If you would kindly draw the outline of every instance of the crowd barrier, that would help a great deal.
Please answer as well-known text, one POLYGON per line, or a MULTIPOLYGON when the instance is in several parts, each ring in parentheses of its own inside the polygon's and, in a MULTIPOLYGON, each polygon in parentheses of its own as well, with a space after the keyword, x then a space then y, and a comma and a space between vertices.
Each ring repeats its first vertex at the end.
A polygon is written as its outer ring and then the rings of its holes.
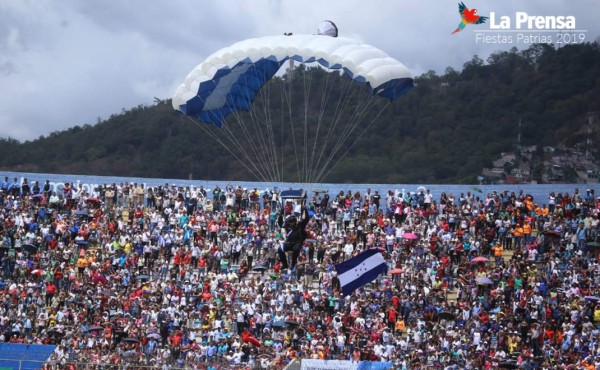
POLYGON ((389 362, 382 362, 360 361, 359 362, 343 360, 325 360, 303 359, 300 362, 299 370, 391 370, 393 367, 393 363, 389 362))
POLYGON ((92 362, 58 362, 46 361, 24 360, 4 359, 0 358, 0 370, 95 370, 192 370, 190 369, 204 370, 275 370, 277 367, 265 367, 260 364, 251 365, 245 364, 241 364, 237 365, 228 363, 202 364, 198 364, 194 366, 179 367, 175 365, 166 365, 162 364, 152 365, 139 365, 124 363, 120 364, 116 364, 92 362))

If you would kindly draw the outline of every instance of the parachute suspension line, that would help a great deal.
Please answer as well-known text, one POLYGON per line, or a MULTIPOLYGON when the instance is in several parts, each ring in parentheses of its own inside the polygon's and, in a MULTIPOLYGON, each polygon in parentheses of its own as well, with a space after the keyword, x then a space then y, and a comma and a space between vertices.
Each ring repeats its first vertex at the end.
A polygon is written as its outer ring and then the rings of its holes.
MULTIPOLYGON (((318 159, 314 168, 315 174, 321 172, 321 162, 327 150, 331 147, 336 147, 330 143, 334 140, 330 139, 337 133, 337 128, 342 118, 343 113, 350 103, 350 99, 348 97, 352 88, 352 83, 347 83, 345 87, 339 95, 337 102, 335 104, 335 109, 328 125, 329 128, 325 137, 321 145, 321 150, 318 159)), ((333 83, 327 91, 323 91, 323 95, 330 95, 333 88, 333 83)), ((326 108, 322 108, 322 112, 323 114, 326 108)), ((313 181, 315 180, 315 176, 313 174, 313 181)))
POLYGON ((337 149, 344 145, 349 137, 354 131, 362 121, 364 115, 373 104, 376 98, 370 97, 358 98, 359 105, 358 103, 354 109, 354 111, 351 115, 351 118, 346 125, 345 125, 341 134, 339 137, 335 147, 337 149), (364 105, 361 105, 360 102, 364 102, 364 105))
POLYGON ((254 171, 233 151, 231 149, 222 139, 205 124, 198 123, 195 119, 190 116, 186 116, 189 120, 204 131, 207 135, 218 143, 222 146, 244 167, 251 173, 255 173, 256 177, 261 181, 265 181, 266 179, 254 164, 252 161, 248 162, 254 167, 254 171))
POLYGON ((233 131, 231 127, 225 125, 221 128, 239 143, 236 136, 243 136, 242 141, 248 144, 249 150, 244 149, 240 142, 239 148, 243 150, 248 161, 255 162, 260 167, 262 171, 268 179, 272 179, 272 175, 269 171, 269 167, 265 162, 265 157, 263 153, 260 153, 259 149, 263 147, 259 145, 254 145, 253 138, 251 134, 251 128, 249 128, 244 119, 237 112, 233 112, 233 116, 236 120, 239 126, 240 130, 233 131))
POLYGON ((310 96, 310 91, 312 84, 312 76, 313 74, 306 70, 303 71, 304 99, 304 111, 303 117, 304 121, 303 142, 303 170, 301 182, 307 183, 309 170, 308 163, 308 111, 310 96))
MULTIPOLYGON (((254 107, 247 112, 252 125, 246 131, 248 137, 253 137, 253 140, 249 140, 250 145, 252 145, 257 158, 268 173, 271 181, 275 180, 277 176, 275 172, 276 166, 273 166, 272 157, 269 152, 269 146, 265 140, 265 132, 262 130, 268 130, 262 127, 268 125, 264 108, 265 104, 270 103, 264 99, 268 99, 268 94, 263 93, 270 88, 268 84, 258 91, 261 95, 262 99, 257 99, 262 101, 262 112, 259 104, 254 105, 254 107), (259 113, 263 113, 263 117, 259 116, 259 113), (265 120, 265 123, 260 123, 265 120)), ((247 99, 251 99, 248 96, 247 99)))
MULTIPOLYGON (((265 173, 265 169, 262 163, 256 160, 256 155, 245 149, 243 145, 238 138, 239 135, 235 134, 230 126, 231 125, 224 124, 221 128, 227 135, 231 144, 236 147, 239 152, 241 152, 246 161, 252 165, 259 173, 261 178, 268 179, 269 177, 267 173, 265 173)), ((240 127, 244 127, 243 125, 240 127)))
POLYGON ((280 152, 280 160, 281 168, 282 180, 283 182, 284 164, 284 153, 283 151, 284 137, 285 139, 284 132, 285 121, 284 116, 284 96, 285 82, 283 78, 280 81, 280 89, 281 93, 279 94, 280 98, 280 135, 281 135, 279 144, 280 152))
POLYGON ((250 110, 250 114, 256 123, 256 131, 260 137, 258 141, 260 142, 264 149, 267 164, 269 165, 272 176, 271 181, 280 181, 281 175, 279 171, 279 166, 277 160, 275 141, 273 130, 273 124, 270 109, 271 103, 270 99, 271 95, 271 84, 266 84, 263 88, 259 90, 260 95, 262 104, 260 107, 256 106, 256 111, 250 110), (260 112, 262 113, 262 118, 257 114, 260 112), (265 128, 263 129, 262 121, 264 121, 265 128))
POLYGON ((319 176, 317 179, 319 181, 322 179, 326 178, 345 156, 358 141, 371 127, 378 119, 385 110, 390 103, 388 100, 386 103, 360 133, 361 134, 357 135, 355 140, 350 143, 346 150, 333 164, 324 175, 319 176))
MULTIPOLYGON (((327 107, 329 103, 329 98, 334 85, 333 83, 330 84, 331 77, 336 72, 327 72, 325 82, 321 84, 320 98, 320 108, 317 117, 317 125, 315 139, 311 156, 311 167, 310 180, 312 183, 314 179, 314 175, 318 170, 318 168, 323 151, 328 147, 329 139, 335 131, 335 125, 328 125, 329 129, 322 140, 320 135, 321 127, 324 121, 325 112, 327 111, 327 107), (315 163, 315 153, 319 152, 317 148, 320 144, 321 150, 318 158, 315 163)), ((334 118, 337 113, 333 112, 334 118)), ((335 120, 331 117, 331 121, 335 120)))
MULTIPOLYGON (((242 115, 236 111, 233 112, 233 115, 236 119, 245 138, 244 142, 248 143, 253 158, 249 159, 258 162, 263 172, 266 173, 269 180, 273 181, 276 177, 268 152, 268 147, 264 140, 264 136, 262 126, 260 123, 260 119, 255 112, 258 113, 260 109, 250 109, 248 112, 249 120, 248 124, 242 115)), ((252 103, 250 95, 246 94, 245 99, 249 106, 252 103)), ((235 134, 228 128, 231 135, 235 134)))
MULTIPOLYGON (((366 102, 361 107, 360 103, 355 109, 354 112, 351 116, 352 118, 344 128, 343 132, 340 135, 337 142, 331 152, 319 176, 320 177, 334 159, 336 154, 342 150, 348 139, 358 127, 363 120, 365 115, 376 102, 378 98, 370 97, 363 100, 358 100, 366 102)), ((347 149, 343 155, 339 156, 335 163, 338 163, 339 161, 348 151, 347 149)), ((356 137, 355 142, 360 139, 361 134, 356 137)))
MULTIPOLYGON (((279 172, 279 168, 273 128, 273 121, 271 116, 271 112, 269 108, 271 105, 271 84, 267 84, 264 90, 261 88, 261 101, 263 102, 262 106, 266 128, 266 137, 262 138, 265 143, 267 154, 274 176, 272 181, 279 182, 281 181, 281 173, 279 172), (262 92, 266 89, 266 93, 262 92)), ((261 126, 259 121, 259 127, 261 126)))
MULTIPOLYGON (((323 166, 328 165, 328 160, 324 160, 324 164, 321 164, 324 156, 333 157, 337 152, 336 148, 343 143, 345 139, 343 134, 345 125, 348 125, 353 121, 349 120, 344 123, 344 117, 349 111, 349 107, 353 102, 354 100, 352 91, 355 91, 354 86, 350 81, 343 82, 346 88, 341 90, 336 103, 334 112, 331 118, 330 129, 327 135, 326 145, 323 146, 313 177, 313 181, 316 181, 317 173, 323 172, 323 166), (336 136, 338 141, 334 141, 336 136)), ((330 95, 333 89, 333 85, 326 94, 330 95)))
MULTIPOLYGON (((335 130, 335 125, 329 125, 329 129, 325 136, 325 140, 319 140, 320 136, 319 135, 324 118, 329 102, 329 98, 333 89, 334 83, 331 83, 331 76, 335 74, 329 71, 326 75, 325 83, 321 84, 321 102, 318 116, 317 117, 317 125, 311 158, 311 165, 310 182, 314 182, 315 175, 318 171, 323 153, 328 147, 329 139, 333 134, 335 130), (318 158, 315 164, 315 155, 318 144, 322 147, 318 158)), ((334 112, 334 117, 340 112, 334 112)), ((338 106, 340 101, 338 96, 338 106)))
MULTIPOLYGON (((298 155, 295 135, 294 130, 294 126, 292 110, 292 95, 293 71, 289 69, 287 89, 286 88, 285 83, 282 90, 282 95, 284 95, 287 107, 290 127, 290 132, 292 139, 295 160, 297 171, 298 177, 298 181, 301 181, 300 169, 300 165, 298 159, 298 155)), ((283 133, 282 135, 282 145, 283 143, 283 133)), ((282 152, 283 150, 283 144, 282 146, 282 152)), ((283 105, 282 110, 283 112, 283 105)))
MULTIPOLYGON (((238 126, 234 128, 232 124, 224 124, 221 128, 227 135, 230 140, 235 146, 244 156, 247 161, 252 162, 255 166, 260 168, 262 174, 265 172, 264 164, 260 160, 256 152, 256 148, 252 145, 248 145, 249 148, 244 147, 242 143, 247 143, 251 142, 244 122, 235 111, 232 115, 238 126)), ((268 173, 264 176, 268 178, 268 173)))
POLYGON ((313 174, 315 170, 315 152, 317 148, 317 144, 319 143, 319 133, 321 130, 321 122, 323 121, 324 107, 327 106, 327 101, 329 97, 329 94, 325 94, 325 92, 329 83, 329 79, 330 73, 327 73, 327 77, 325 80, 325 82, 321 88, 321 108, 317 117, 317 127, 315 133, 311 152, 310 157, 310 167, 311 171, 309 173, 309 179, 311 179, 313 174))

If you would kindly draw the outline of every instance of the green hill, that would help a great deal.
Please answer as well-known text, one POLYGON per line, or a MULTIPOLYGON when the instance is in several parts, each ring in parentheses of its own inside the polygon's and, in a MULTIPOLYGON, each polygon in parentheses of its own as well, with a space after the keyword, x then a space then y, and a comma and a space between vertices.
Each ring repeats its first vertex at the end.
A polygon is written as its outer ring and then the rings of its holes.
MULTIPOLYGON (((475 55, 459 72, 449 67, 442 76, 432 71, 417 77, 414 89, 388 106, 378 120, 352 148, 326 178, 326 182, 359 183, 470 183, 503 152, 514 150, 518 131, 518 120, 522 120, 521 139, 523 145, 570 146, 587 141, 587 118, 590 113, 600 116, 600 48, 597 42, 556 48, 550 45, 534 45, 525 50, 493 53, 485 62, 475 55)), ((254 180, 255 176, 235 160, 231 154, 183 116, 173 110, 169 101, 148 107, 140 106, 121 112, 93 125, 78 126, 31 141, 21 142, 8 138, 0 140, 0 166, 1 170, 36 172, 199 179, 214 180, 254 180)), ((323 72, 301 68, 298 73, 318 75, 323 72)), ((594 128, 592 142, 600 143, 600 130, 594 128)), ((293 168, 285 167, 286 179, 293 177, 293 168)), ((319 115, 316 109, 310 114, 319 115)))

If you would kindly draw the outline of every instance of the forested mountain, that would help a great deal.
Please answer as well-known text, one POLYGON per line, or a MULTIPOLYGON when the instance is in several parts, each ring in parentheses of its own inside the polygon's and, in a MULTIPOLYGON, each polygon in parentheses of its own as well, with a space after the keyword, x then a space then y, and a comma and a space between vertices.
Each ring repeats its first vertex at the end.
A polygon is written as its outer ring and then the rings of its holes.
MULTIPOLYGON (((522 122, 521 135, 522 145, 572 146, 587 139, 588 116, 593 113, 600 120, 600 48, 597 42, 556 48, 546 44, 533 45, 527 49, 493 53, 486 62, 476 56, 464 64, 461 72, 448 67, 442 76, 431 71, 416 78, 415 88, 388 106, 375 124, 354 146, 327 178, 326 182, 357 183, 457 183, 474 182, 478 174, 503 152, 514 150, 519 130, 518 121, 522 122)), ((172 178, 189 178, 211 180, 255 180, 254 176, 236 161, 231 154, 204 134, 202 130, 172 108, 170 102, 163 102, 150 107, 140 106, 114 114, 106 120, 90 125, 78 126, 31 141, 21 142, 8 138, 0 140, 0 169, 16 171, 172 178)), ((600 131, 598 122, 592 133, 592 142, 600 143, 600 131)), ((301 73, 314 73, 309 68, 301 73)))

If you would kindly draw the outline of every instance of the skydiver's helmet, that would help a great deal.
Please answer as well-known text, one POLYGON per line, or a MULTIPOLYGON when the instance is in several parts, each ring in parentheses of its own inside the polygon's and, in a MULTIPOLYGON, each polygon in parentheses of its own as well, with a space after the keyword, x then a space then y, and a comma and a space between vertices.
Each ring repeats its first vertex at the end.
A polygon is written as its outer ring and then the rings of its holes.
POLYGON ((285 227, 286 227, 290 228, 296 226, 297 222, 297 218, 295 216, 291 215, 292 216, 288 216, 285 221, 285 227))

